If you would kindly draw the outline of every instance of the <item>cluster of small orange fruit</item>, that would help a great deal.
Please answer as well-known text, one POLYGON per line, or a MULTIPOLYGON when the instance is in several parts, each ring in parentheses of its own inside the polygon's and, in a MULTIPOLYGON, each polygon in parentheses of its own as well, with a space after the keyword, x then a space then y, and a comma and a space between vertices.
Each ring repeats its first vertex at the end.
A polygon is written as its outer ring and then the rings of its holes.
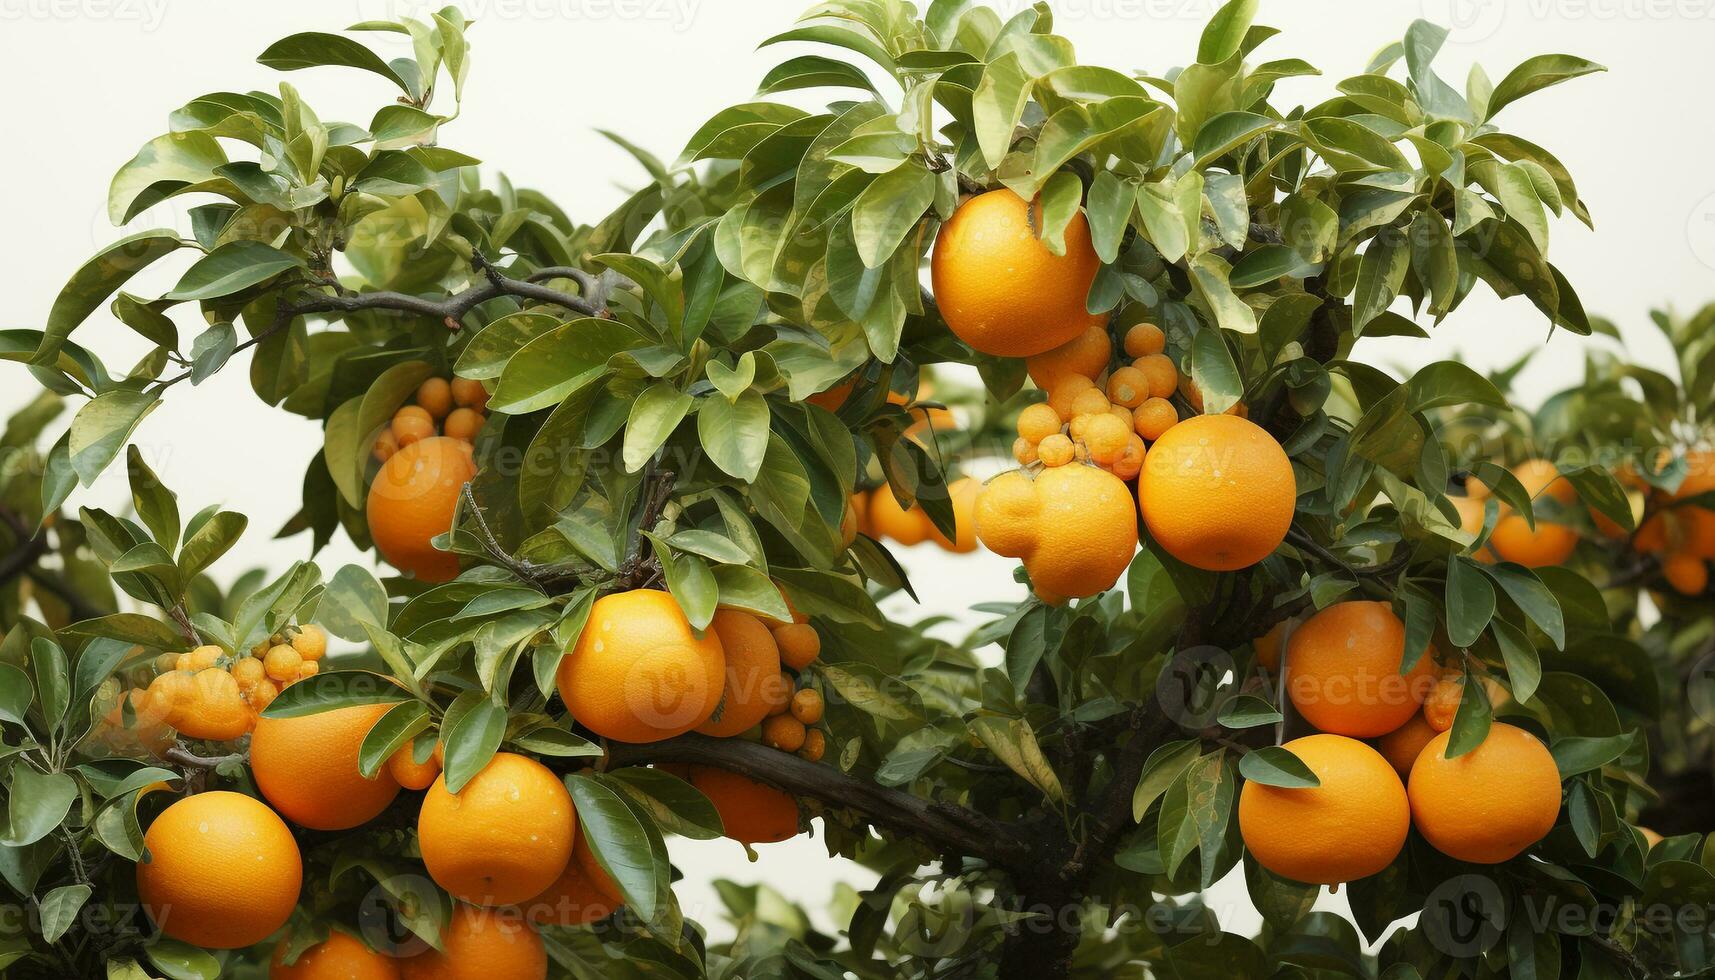
POLYGON ((869 491, 860 491, 853 496, 848 511, 850 526, 854 535, 858 530, 878 540, 891 539, 902 545, 910 546, 929 541, 950 552, 969 553, 977 549, 974 521, 975 502, 982 485, 973 478, 964 476, 946 487, 955 517, 955 536, 950 539, 936 527, 920 504, 908 509, 902 508, 890 487, 885 484, 869 491))
MULTIPOLYGON (((1276 874, 1302 882, 1332 885, 1376 874, 1395 861, 1413 824, 1432 846, 1458 860, 1489 865, 1507 861, 1544 837, 1554 826, 1561 806, 1561 782, 1552 755, 1535 736, 1516 726, 1494 721, 1482 744, 1454 759, 1446 758, 1453 724, 1466 684, 1480 682, 1441 667, 1433 646, 1424 650, 1410 669, 1404 671, 1405 627, 1386 602, 1342 601, 1318 611, 1289 633, 1283 622, 1255 643, 1259 665, 1271 671, 1285 667, 1287 691, 1296 712, 1320 732, 1284 745, 1320 780, 1318 787, 1289 788, 1248 781, 1240 793, 1240 833, 1257 861, 1276 874)), ((1490 682, 1492 701, 1504 695, 1504 688, 1490 682)))
MULTIPOLYGON (((1693 452, 1686 456, 1687 475, 1673 493, 1651 488, 1630 465, 1621 467, 1615 476, 1628 491, 1635 515, 1641 510, 1650 514, 1631 537, 1631 545, 1640 553, 1660 556, 1664 580, 1676 591, 1689 597, 1703 594, 1709 586, 1709 561, 1715 560, 1715 511, 1683 502, 1715 489, 1715 453, 1693 452)), ((1562 564, 1572 556, 1581 537, 1577 527, 1565 520, 1580 511, 1577 491, 1551 460, 1532 457, 1510 469, 1533 501, 1544 496, 1558 504, 1559 512, 1536 519, 1534 528, 1510 507, 1500 503, 1497 520, 1484 547, 1475 556, 1484 561, 1505 560, 1533 568, 1562 564)), ((1465 495, 1450 497, 1459 515, 1461 529, 1473 535, 1482 530, 1490 488, 1474 477, 1466 479, 1465 495)), ((1624 528, 1595 509, 1587 509, 1595 529, 1605 537, 1618 540, 1628 537, 1624 528)))
POLYGON ((1122 345, 1130 363, 1109 372, 1113 346, 1105 326, 1090 324, 1080 335, 1062 346, 1026 359, 1031 379, 1049 395, 1045 404, 1030 405, 1020 413, 1013 455, 1021 465, 1063 466, 1076 460, 1098 465, 1124 480, 1134 480, 1143 468, 1147 442, 1156 441, 1181 419, 1171 397, 1182 388, 1179 370, 1165 351, 1166 334, 1152 323, 1139 323, 1128 329, 1122 345))
POLYGON ((109 743, 160 743, 159 731, 163 727, 195 739, 229 742, 253 731, 260 714, 284 688, 316 673, 327 648, 326 634, 316 625, 288 626, 241 657, 228 654, 220 646, 204 645, 183 653, 166 653, 155 659, 156 675, 146 686, 118 694, 104 712, 104 724, 113 735, 109 743))
POLYGON ((389 426, 377 436, 371 452, 376 460, 384 463, 403 448, 438 435, 468 443, 473 443, 486 422, 485 410, 489 396, 482 382, 470 379, 433 377, 422 382, 410 403, 397 409, 389 426))

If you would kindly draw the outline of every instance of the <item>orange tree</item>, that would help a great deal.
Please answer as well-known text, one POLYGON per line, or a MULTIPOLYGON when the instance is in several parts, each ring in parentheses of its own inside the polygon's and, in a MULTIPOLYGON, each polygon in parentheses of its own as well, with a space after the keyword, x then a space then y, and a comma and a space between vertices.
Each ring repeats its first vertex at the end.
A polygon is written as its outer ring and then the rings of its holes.
MULTIPOLYGON (((1494 541, 1507 506, 1487 514, 1475 468, 1501 463, 1519 471, 1555 472, 1543 460, 1573 474, 1591 465, 1612 472, 1625 496, 1586 512, 1543 499, 1535 509, 1539 519, 1568 529, 1549 533, 1558 541, 1548 559, 1576 570, 1601 590, 1612 631, 1590 634, 1566 652, 1580 673, 1597 685, 1623 728, 1646 732, 1654 771, 1649 785, 1632 787, 1634 807, 1641 807, 1647 836, 1676 835, 1676 847, 1711 829, 1709 803, 1715 796, 1711 762, 1709 677, 1712 621, 1707 563, 1715 556, 1715 459, 1709 455, 1711 407, 1706 332, 1715 318, 1715 306, 1706 306, 1688 317, 1653 311, 1649 318, 1668 340, 1676 356, 1669 372, 1654 370, 1600 347, 1589 355, 1581 383, 1547 398, 1535 411, 1463 407, 1439 421, 1450 457, 1465 474, 1461 514, 1466 530, 1489 537, 1492 554, 1511 560, 1525 560, 1494 541), (1633 520, 1624 524, 1607 515, 1629 509, 1633 520)), ((1528 358, 1492 377, 1504 389, 1528 358)), ((1592 319, 1593 328, 1618 340, 1619 333, 1608 321, 1592 319)), ((1546 537, 1534 534, 1520 539, 1527 549, 1546 537)))
MULTIPOLYGON (((1421 335, 1479 288, 1526 299, 1556 329, 1592 332, 1572 285, 1546 258, 1551 216, 1588 217, 1570 176, 1549 151, 1496 125, 1510 102, 1598 67, 1560 54, 1451 86, 1431 66, 1445 32, 1420 22, 1320 104, 1282 108, 1275 84, 1317 71, 1297 58, 1266 59, 1253 0, 1222 6, 1186 67, 1151 76, 1079 64, 1045 4, 1007 18, 970 3, 835 0, 768 42, 817 45, 766 74, 757 97, 701 124, 672 165, 634 148, 650 182, 593 226, 445 144, 473 57, 459 11, 276 41, 259 60, 283 72, 336 66, 382 76, 401 92, 364 124, 326 121, 293 89, 215 93, 190 101, 113 179, 108 206, 116 222, 182 198, 188 227, 145 231, 112 244, 72 275, 40 331, 7 331, 0 342, 49 391, 83 401, 63 438, 7 483, 14 548, 0 677, 7 811, 0 872, 15 906, 0 953, 14 976, 1114 976, 1655 976, 1707 970, 1713 855, 1695 835, 1651 851, 1636 816, 1651 796, 1642 671, 1615 672, 1617 623, 1555 529, 1600 519, 1642 538, 1620 482, 1601 464, 1507 466, 1461 457, 1442 422, 1507 406, 1499 386, 1453 361, 1398 379, 1351 356, 1359 337, 1421 335), (186 516, 130 440, 151 409, 222 370, 243 350, 257 397, 323 427, 291 532, 373 545, 399 577, 311 562, 216 589, 205 570, 237 543, 245 518, 213 507, 186 516), (825 936, 757 890, 726 890, 738 938, 715 945, 677 906, 669 838, 723 836, 757 847, 800 833, 813 817, 830 849, 878 872, 875 888, 836 899, 843 932, 825 936), (883 543, 935 539, 1020 559, 1030 598, 981 606, 995 618, 957 645, 882 616, 876 600, 914 587, 883 543), (959 483, 955 449, 983 446, 931 397, 925 372, 943 363, 975 366, 991 431, 1004 423, 1017 471, 959 483), (86 323, 104 305, 152 351, 123 375, 103 366, 86 323), (1225 932, 1206 891, 1240 867, 1262 931, 1225 932), (131 509, 58 512, 124 452, 131 509), (174 288, 153 299, 122 291, 138 270, 181 251, 190 257, 174 288), (1347 886, 1351 919, 1312 908, 1322 885, 1347 886), (397 33, 409 54, 386 61, 361 32, 397 33)), ((1675 339, 1694 362, 1707 343, 1693 329, 1675 339)))

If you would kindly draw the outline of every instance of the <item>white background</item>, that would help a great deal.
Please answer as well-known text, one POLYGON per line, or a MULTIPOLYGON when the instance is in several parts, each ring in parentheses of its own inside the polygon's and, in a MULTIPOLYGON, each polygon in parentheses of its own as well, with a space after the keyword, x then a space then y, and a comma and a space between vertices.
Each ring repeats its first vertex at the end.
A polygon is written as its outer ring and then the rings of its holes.
MULTIPOLYGON (((1324 78, 1294 81, 1280 98, 1315 103, 1420 15, 1452 28, 1440 73, 1461 88, 1470 62, 1481 61, 1495 81, 1529 54, 1564 51, 1605 63, 1611 73, 1580 79, 1506 108, 1504 127, 1552 150, 1570 168, 1597 221, 1598 235, 1568 219, 1555 224, 1551 257, 1575 283, 1588 310, 1618 320, 1634 358, 1667 367, 1670 353, 1644 316, 1657 305, 1688 311, 1715 297, 1715 139, 1706 99, 1715 44, 1715 0, 1269 0, 1258 20, 1284 31, 1259 52, 1265 58, 1302 57, 1324 70, 1324 78)), ((281 76, 253 62, 267 44, 292 32, 339 29, 362 19, 426 13, 430 6, 399 0, 248 2, 209 0, 0 0, 0 119, 7 148, 0 161, 0 327, 40 327, 61 284, 85 258, 120 234, 104 218, 107 181, 141 144, 165 130, 167 112, 205 91, 274 87, 281 76)), ((712 111, 749 98, 763 73, 799 46, 755 50, 756 42, 787 27, 809 0, 478 0, 470 6, 474 66, 462 117, 443 131, 442 142, 505 170, 517 185, 541 188, 576 217, 595 221, 643 179, 640 169, 594 130, 612 128, 669 160, 712 111)), ((267 409, 253 398, 240 361, 199 389, 180 388, 145 424, 137 441, 191 510, 216 502, 251 515, 252 531, 244 546, 214 570, 225 579, 258 562, 277 568, 305 552, 308 539, 266 540, 297 509, 300 474, 321 438, 314 424, 267 409)), ((1074 40, 1082 61, 1157 73, 1190 60, 1214 0, 1064 0, 1056 29, 1074 40)), ((678 890, 691 916, 713 915, 712 876, 768 882, 795 899, 821 904, 835 880, 864 882, 862 870, 823 860, 819 839, 766 847, 756 867, 730 842, 673 845, 688 880, 678 890)), ((1426 342, 1364 342, 1361 355, 1398 368, 1456 356, 1480 369, 1499 367, 1546 340, 1545 323, 1522 298, 1503 304, 1479 292, 1426 342)), ((902 555, 934 606, 898 614, 959 613, 974 602, 1017 594, 1005 562, 919 547, 902 555)), ((288 76, 323 118, 362 122, 393 93, 386 81, 358 72, 322 68, 288 76)), ((1560 332, 1520 383, 1527 402, 1578 381, 1585 341, 1560 332)), ((141 343, 103 313, 76 334, 119 372, 145 351, 141 343)), ((34 382, 20 367, 0 365, 0 411, 10 412, 34 394, 34 382)), ((1256 923, 1236 888, 1212 895, 1229 928, 1248 933, 1256 923)), ((146 296, 167 289, 183 266, 165 262, 128 288, 146 296)), ((121 481, 107 479, 72 502, 121 506, 121 481)), ((320 559, 328 570, 363 557, 339 539, 320 559)), ((164 208, 138 222, 141 228, 175 221, 164 208)), ((1003 14, 1025 8, 1024 0, 1002 0, 1003 14)))

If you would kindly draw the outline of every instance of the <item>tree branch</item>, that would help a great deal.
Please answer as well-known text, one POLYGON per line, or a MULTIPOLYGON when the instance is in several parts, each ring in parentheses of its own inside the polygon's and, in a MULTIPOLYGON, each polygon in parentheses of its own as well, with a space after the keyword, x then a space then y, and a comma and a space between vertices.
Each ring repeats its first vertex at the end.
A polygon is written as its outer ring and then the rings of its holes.
POLYGON ((922 841, 940 852, 980 858, 1003 868, 1022 868, 1037 860, 1034 845, 1011 828, 965 807, 923 798, 848 775, 833 766, 811 762, 758 743, 690 734, 648 745, 610 744, 608 758, 610 765, 625 766, 658 763, 681 763, 714 767, 745 776, 795 796, 811 798, 837 809, 854 809, 878 827, 922 841))

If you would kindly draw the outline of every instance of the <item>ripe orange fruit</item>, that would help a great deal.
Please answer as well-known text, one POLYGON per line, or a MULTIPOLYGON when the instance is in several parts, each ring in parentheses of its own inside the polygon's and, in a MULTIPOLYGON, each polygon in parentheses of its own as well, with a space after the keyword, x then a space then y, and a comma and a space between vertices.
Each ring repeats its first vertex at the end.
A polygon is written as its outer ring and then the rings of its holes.
POLYGON ((719 608, 715 613, 710 628, 719 638, 725 658, 725 683, 719 703, 711 717, 696 729, 700 733, 716 737, 734 737, 755 726, 768 716, 769 708, 781 695, 772 689, 781 684, 781 657, 778 645, 767 627, 753 615, 735 609, 719 608))
POLYGON ((1034 384, 1045 391, 1066 375, 1077 375, 1093 379, 1107 370, 1113 346, 1101 317, 1090 321, 1083 331, 1064 344, 1027 359, 1027 371, 1034 384))
POLYGON ((1141 357, 1134 361, 1133 368, 1142 375, 1147 385, 1147 397, 1168 398, 1177 390, 1179 382, 1179 372, 1177 366, 1167 355, 1158 353, 1141 357))
POLYGON ((468 442, 473 442, 482 429, 486 420, 482 414, 470 408, 458 408, 447 416, 443 428, 444 436, 468 442))
POLYGON ((1150 397, 1148 378, 1138 369, 1131 367, 1123 367, 1113 372, 1110 377, 1106 391, 1107 396, 1111 403, 1130 409, 1135 409, 1150 397))
POLYGON ((790 795, 740 775, 716 768, 693 766, 689 772, 689 781, 713 803, 722 820, 724 836, 751 845, 784 841, 799 833, 799 811, 796 803, 790 795))
POLYGON ((1707 589, 1710 576, 1708 566, 1703 558, 1691 553, 1683 552, 1667 557, 1663 564, 1663 573, 1670 586, 1683 596, 1699 596, 1707 589))
POLYGON ((1123 481, 1133 480, 1140 474, 1146 459, 1146 447, 1141 437, 1128 430, 1125 448, 1120 458, 1106 468, 1123 481))
POLYGON ((1261 865, 1280 876, 1304 883, 1330 885, 1367 877, 1385 869, 1401 851, 1412 820, 1407 795, 1398 776, 1382 756, 1363 742, 1337 735, 1319 734, 1293 740, 1284 745, 1320 779, 1318 787, 1289 789, 1247 781, 1241 790, 1238 813, 1244 844, 1261 865))
POLYGON ((1091 418, 1084 430, 1084 442, 1093 461, 1100 465, 1110 466, 1124 455, 1129 439, 1133 434, 1127 426, 1112 414, 1103 414, 1091 418))
POLYGON ((399 962, 403 980, 543 980, 547 977, 548 961, 544 944, 534 928, 514 912, 479 908, 457 903, 441 935, 442 950, 431 949, 399 962))
POLYGON ((1280 667, 1282 642, 1287 630, 1289 620, 1282 620, 1269 629, 1264 635, 1253 642, 1256 655, 1256 665, 1272 673, 1280 667))
POLYGON ((1512 468, 1512 473, 1519 481, 1532 499, 1545 495, 1565 505, 1573 504, 1577 499, 1576 488, 1561 475, 1556 465, 1551 461, 1539 458, 1527 460, 1512 468))
POLYGON ((479 380, 454 377, 450 383, 450 389, 453 400, 458 406, 471 408, 480 411, 484 410, 489 399, 489 393, 479 380))
POLYGON ((992 552, 1022 560, 1039 595, 1049 602, 1094 595, 1111 587, 1129 564, 1137 546, 1137 533, 1130 492, 1122 480, 1097 468, 1072 464, 1044 471, 1032 479, 1020 471, 1005 472, 985 486, 977 500, 974 513, 977 535, 992 552))
POLYGON ((1404 657, 1405 627, 1386 602, 1357 600, 1335 603, 1312 616, 1293 631, 1287 645, 1287 687, 1294 706, 1314 727, 1326 732, 1359 738, 1378 737, 1401 727, 1418 709, 1439 675, 1434 648, 1427 648, 1407 674, 1400 673, 1404 657))
POLYGON ((291 639, 291 645, 304 661, 318 661, 325 655, 327 648, 327 635, 320 627, 313 624, 307 624, 297 628, 291 639))
POLYGON ((684 734, 707 722, 718 706, 725 687, 726 662, 720 637, 713 629, 697 637, 679 606, 668 592, 642 589, 606 595, 596 601, 582 633, 559 665, 557 679, 559 694, 576 720, 602 737, 630 743, 649 743, 684 734))
POLYGON ((1063 423, 1059 415, 1052 406, 1044 403, 1036 403, 1028 406, 1021 410, 1016 425, 1019 435, 1033 444, 1039 443, 1049 436, 1060 432, 1063 423))
POLYGON ((1572 556, 1578 541, 1578 532, 1570 526, 1539 519, 1533 531, 1523 516, 1509 513, 1498 521, 1489 538, 1489 548, 1503 559, 1531 568, 1559 565, 1572 556))
POLYGON ((884 486, 877 489, 872 498, 870 506, 870 519, 877 537, 891 538, 903 545, 909 546, 921 543, 929 538, 934 527, 922 508, 914 505, 909 511, 901 507, 897 498, 889 487, 884 486))
POLYGON ((1080 392, 1072 399, 1072 419, 1075 423, 1078 416, 1091 416, 1109 413, 1112 406, 1104 392, 1099 388, 1091 387, 1080 392))
POLYGON ((931 538, 944 549, 956 553, 969 553, 975 551, 977 546, 973 515, 976 499, 981 490, 981 483, 971 477, 964 477, 947 486, 947 491, 955 517, 955 538, 949 539, 930 522, 931 538))
POLYGON ((1150 323, 1138 323, 1130 328, 1125 335, 1123 346, 1126 355, 1134 359, 1152 355, 1160 354, 1165 350, 1166 338, 1164 331, 1160 327, 1150 323))
POLYGON ((1464 695, 1464 684, 1457 673, 1440 679, 1432 686, 1424 700, 1421 715, 1428 727, 1436 733, 1445 732, 1451 728, 1464 695))
POLYGON ((1290 528, 1296 507, 1297 485, 1291 462, 1275 439, 1258 426, 1237 416, 1197 416, 1174 425, 1153 444, 1138 482, 1140 511, 1153 539, 1176 558, 1198 568, 1215 571, 1233 571, 1256 564, 1280 546, 1290 528))
POLYGON ((1008 189, 979 194, 961 205, 939 231, 931 259, 931 281, 936 304, 952 332, 976 350, 999 356, 1024 357, 1040 354, 1075 339, 1091 325, 1104 322, 1086 311, 1086 299, 1100 265, 1083 212, 1075 214, 1064 231, 1065 254, 1057 257, 1035 235, 1040 209, 1008 189))
POLYGON ((291 646, 283 644, 270 648, 262 661, 266 675, 271 679, 284 682, 296 679, 303 663, 303 657, 291 646))
POLYGON ((400 980, 399 967, 393 958, 372 950, 361 941, 337 929, 332 929, 326 940, 303 951, 292 965, 284 963, 288 944, 283 940, 276 946, 269 972, 269 980, 400 980))
MULTIPOLYGON (((1449 497, 1460 518, 1460 529, 1469 534, 1476 536, 1481 534, 1486 520, 1486 500, 1468 496, 1458 497, 1449 497)), ((1474 555, 1478 560, 1491 563, 1496 562, 1496 557, 1486 542, 1474 555)))
MULTIPOLYGON (((623 893, 615 881, 601 865, 594 852, 589 846, 587 834, 579 834, 574 846, 572 863, 577 865, 594 888, 616 906, 623 904, 623 893)), ((675 776, 688 781, 688 766, 673 772, 675 776)))
MULTIPOLYGON (((1715 560, 1715 510, 1699 506, 1682 506, 1673 513, 1683 526, 1684 549, 1697 557, 1715 560)), ((1673 501, 1681 501, 1715 490, 1715 452, 1693 451, 1685 456, 1687 474, 1678 488, 1669 498, 1673 501)))
POLYGON ((342 708, 294 718, 260 718, 251 745, 251 766, 259 790, 278 811, 300 826, 320 830, 344 830, 364 824, 385 810, 397 794, 400 785, 385 768, 373 779, 366 779, 359 773, 359 753, 363 739, 391 705, 365 705, 342 708))
POLYGON ((385 463, 402 448, 390 429, 384 429, 376 437, 372 447, 371 454, 378 462, 385 463))
POLYGON ((1080 395, 1096 387, 1092 379, 1080 375, 1068 375, 1055 382, 1048 392, 1048 404, 1064 423, 1072 418, 1074 401, 1080 395))
POLYGON ((426 410, 418 406, 408 405, 399 409, 391 421, 390 430, 396 441, 402 448, 435 435, 435 421, 426 410))
POLYGON ((806 731, 806 739, 804 745, 798 750, 797 754, 808 761, 817 762, 824 757, 826 749, 826 740, 822 730, 812 728, 806 731))
POLYGON ((439 436, 406 446, 387 460, 374 479, 367 498, 366 514, 370 535, 383 557, 397 568, 427 582, 446 582, 458 574, 458 556, 435 549, 430 540, 450 529, 463 486, 477 473, 469 444, 439 436))
POLYGON ((251 730, 255 721, 237 682, 229 672, 216 667, 209 667, 192 674, 174 711, 167 715, 168 725, 190 737, 217 741, 227 741, 239 738, 251 730))
POLYGON ((459 899, 479 905, 511 905, 538 895, 558 878, 571 857, 577 822, 572 800, 561 781, 541 763, 519 754, 500 752, 455 795, 447 790, 445 776, 438 777, 424 798, 418 821, 419 846, 425 867, 436 884, 459 899))
POLYGON ((855 380, 850 380, 813 394, 805 398, 805 402, 825 409, 831 412, 836 412, 843 406, 855 387, 855 380))
POLYGON ((1420 711, 1412 715, 1405 724, 1380 738, 1376 744, 1377 749, 1395 770, 1402 780, 1407 778, 1415 761, 1426 745, 1440 733, 1432 726, 1420 711))
POLYGON ((1028 466, 1038 462, 1040 458, 1038 453, 1037 446, 1021 435, 1013 442, 1012 454, 1016 462, 1023 466, 1028 466))
POLYGON ((1151 442, 1158 440, 1173 426, 1179 422, 1179 415, 1174 405, 1167 398, 1149 397, 1134 410, 1134 428, 1138 435, 1151 442))
POLYGON ((435 419, 443 419, 453 408, 453 397, 450 383, 446 378, 432 377, 423 381, 416 392, 414 398, 415 403, 423 408, 435 419))
POLYGON ((1454 859, 1490 865, 1508 860, 1543 838, 1554 826, 1561 807, 1561 780, 1552 755, 1534 735, 1511 725, 1495 722, 1481 745, 1456 759, 1444 758, 1451 733, 1438 734, 1424 749, 1410 771, 1409 790, 1412 816, 1418 830, 1430 844, 1454 859))
POLYGON ((813 689, 807 688, 796 693, 792 698, 791 707, 792 716, 806 726, 814 725, 822 719, 825 708, 824 701, 820 693, 813 689))
POLYGON ((407 742, 390 756, 386 765, 387 771, 402 788, 414 791, 426 790, 442 772, 444 756, 442 745, 437 742, 429 758, 423 762, 417 763, 413 743, 407 742))
POLYGON ((622 904, 603 889, 585 869, 585 860, 593 862, 593 857, 584 858, 589 852, 580 835, 573 855, 558 879, 540 894, 520 906, 532 923, 565 926, 585 925, 609 917, 622 904))
POLYGON ((301 855, 292 834, 281 819, 263 803, 239 793, 220 791, 197 794, 177 801, 155 818, 144 835, 146 854, 136 867, 138 895, 150 917, 168 937, 209 949, 237 949, 259 943, 285 924, 298 900, 302 879, 301 855))
POLYGON ((1075 454, 1075 447, 1070 437, 1064 434, 1057 433, 1044 438, 1037 448, 1038 458, 1045 466, 1053 468, 1062 467, 1072 462, 1075 454))
POLYGON ((769 718, 763 723, 762 734, 764 743, 774 748, 788 752, 796 752, 804 744, 806 733, 806 725, 790 714, 783 714, 769 718))
POLYGON ((773 637, 778 647, 783 664, 796 671, 802 671, 819 657, 821 646, 820 634, 806 622, 781 625, 773 631, 773 637))

